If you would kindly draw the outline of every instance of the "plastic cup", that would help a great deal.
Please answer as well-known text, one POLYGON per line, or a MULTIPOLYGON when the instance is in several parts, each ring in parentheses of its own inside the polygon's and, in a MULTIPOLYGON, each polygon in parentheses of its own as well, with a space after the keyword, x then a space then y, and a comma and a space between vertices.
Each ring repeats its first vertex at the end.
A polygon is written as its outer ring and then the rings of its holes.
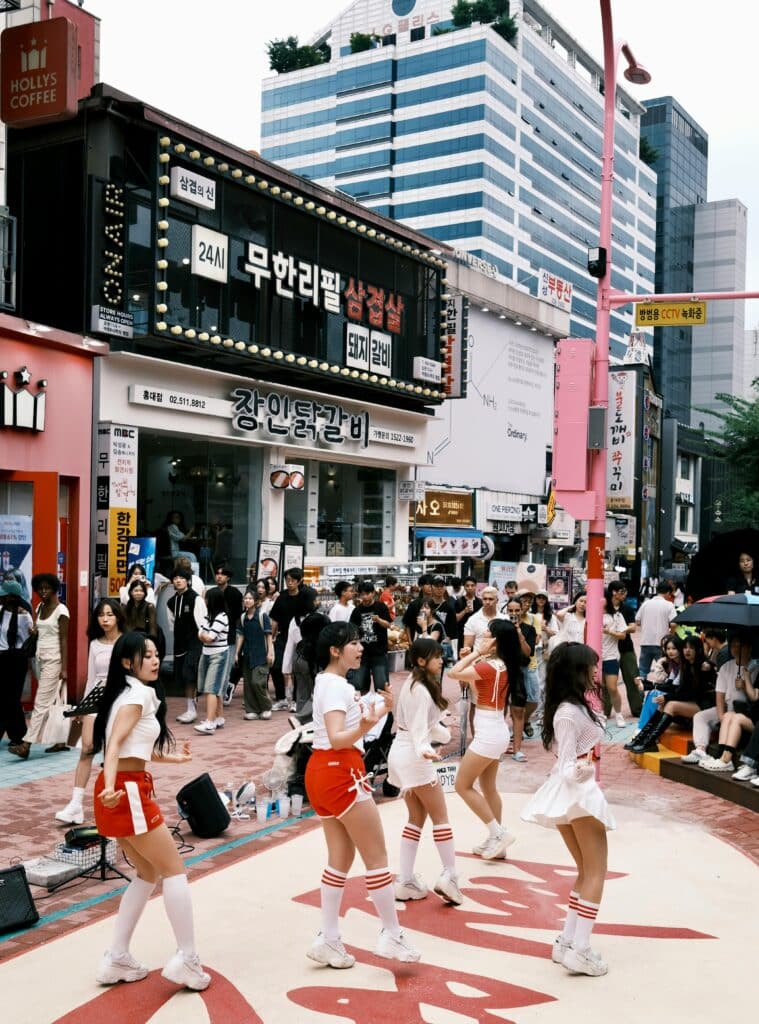
POLYGON ((289 796, 280 796, 278 802, 279 817, 284 818, 289 817, 290 811, 290 800, 289 796))
POLYGON ((258 804, 256 810, 257 821, 260 823, 265 823, 269 815, 269 811, 270 809, 268 801, 263 801, 258 804))
POLYGON ((302 813, 303 799, 303 794, 292 794, 291 801, 291 808, 293 816, 297 817, 301 817, 302 813))

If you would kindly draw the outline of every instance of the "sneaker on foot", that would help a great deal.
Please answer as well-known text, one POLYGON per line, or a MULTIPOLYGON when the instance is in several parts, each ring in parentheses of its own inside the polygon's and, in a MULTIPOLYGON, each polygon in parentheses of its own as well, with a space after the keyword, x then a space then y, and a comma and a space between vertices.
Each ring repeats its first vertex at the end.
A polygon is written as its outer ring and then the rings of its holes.
POLYGON ((703 762, 709 758, 705 751, 699 750, 698 748, 694 748, 690 753, 680 759, 681 763, 690 764, 698 764, 703 762))
POLYGON ((197 712, 194 710, 188 710, 176 717, 176 721, 185 724, 190 724, 197 720, 197 712))
POLYGON ((463 904, 463 896, 458 886, 456 878, 450 874, 449 870, 444 870, 434 886, 434 892, 440 896, 447 903, 457 906, 463 904))
POLYGON ((505 829, 501 829, 499 835, 494 837, 489 837, 481 855, 483 859, 490 860, 497 859, 505 857, 506 851, 516 840, 516 837, 505 829))
POLYGON ((514 761, 521 763, 527 762, 527 757, 521 750, 512 754, 511 756, 514 761))
POLYGON ((211 734, 215 732, 216 728, 215 723, 208 720, 206 720, 195 726, 194 725, 194 730, 201 734, 211 734))
POLYGON ((749 765, 743 765, 739 770, 732 775, 732 779, 736 781, 749 781, 757 776, 757 771, 749 765))
POLYGON ((419 900, 425 898, 428 893, 428 889, 419 875, 414 875, 411 879, 404 881, 398 880, 395 884, 395 899, 401 901, 419 900))
POLYGON ((60 811, 55 814, 55 819, 63 823, 79 825, 83 824, 84 818, 83 805, 72 800, 60 811))
POLYGON ((559 934, 555 939, 553 945, 551 958, 554 963, 559 964, 563 964, 566 953, 571 948, 572 944, 570 940, 564 939, 563 934, 559 934))
POLYGON ((381 933, 374 953, 381 958, 396 959, 402 962, 412 963, 420 961, 420 953, 411 946, 401 931, 395 938, 391 933, 383 929, 381 933))
POLYGON ((214 725, 216 729, 220 729, 224 727, 225 723, 225 717, 217 717, 214 721, 214 725))
POLYGON ((272 714, 271 710, 266 710, 260 714, 260 718, 263 720, 267 720, 271 719, 272 714))
POLYGON ((116 984, 121 981, 126 982, 132 982, 144 979, 149 972, 147 966, 140 963, 128 953, 113 956, 110 951, 106 951, 102 959, 96 975, 96 980, 99 984, 106 985, 116 984))
POLYGON ((584 974, 590 976, 604 976, 608 971, 608 964, 597 954, 589 948, 582 950, 577 950, 573 945, 564 954, 563 966, 572 973, 584 974))
POLYGON ((295 713, 297 710, 297 706, 295 702, 290 702, 287 709, 290 713, 295 713))
POLYGON ((288 702, 285 700, 279 700, 274 702, 272 706, 272 710, 275 711, 288 710, 288 702))
POLYGON ((489 841, 491 837, 488 835, 480 842, 474 846, 473 845, 472 852, 474 855, 481 856, 486 848, 489 841))
POLYGON ((623 714, 621 713, 616 713, 615 718, 615 725, 619 728, 624 728, 626 725, 626 721, 623 714))
POLYGON ((355 957, 347 952, 341 940, 326 940, 320 932, 307 953, 307 957, 320 964, 337 969, 344 969, 351 968, 355 963, 355 957))
POLYGON ((236 684, 230 681, 224 686, 223 700, 223 704, 227 705, 231 704, 236 684))
POLYGON ((757 774, 757 776, 750 780, 750 784, 755 787, 759 788, 759 774, 757 774))
POLYGON ((248 712, 244 714, 244 719, 248 721, 254 720, 258 720, 261 716, 254 712, 248 712))
POLYGON ((188 956, 178 951, 164 967, 161 973, 164 978, 180 986, 197 991, 201 991, 207 988, 211 980, 210 975, 203 970, 198 953, 188 956))
POLYGON ((534 729, 532 723, 525 724, 523 729, 524 735, 530 738, 534 736, 534 729))
POLYGON ((721 759, 713 758, 707 763, 702 763, 702 767, 714 772, 734 772, 734 766, 731 760, 726 762, 721 759))

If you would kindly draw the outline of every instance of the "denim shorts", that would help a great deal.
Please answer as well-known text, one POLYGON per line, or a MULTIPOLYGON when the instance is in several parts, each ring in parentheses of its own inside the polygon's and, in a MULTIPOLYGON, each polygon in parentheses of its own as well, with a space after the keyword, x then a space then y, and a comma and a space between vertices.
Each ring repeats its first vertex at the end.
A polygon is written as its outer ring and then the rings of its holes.
POLYGON ((603 660, 602 665, 602 672, 604 676, 609 675, 619 675, 619 659, 609 659, 607 660, 603 660))
POLYGON ((523 668, 522 673, 525 691, 526 691, 526 701, 529 703, 538 703, 540 698, 540 687, 537 669, 533 669, 523 668))
POLYGON ((227 648, 212 655, 202 654, 200 660, 197 681, 197 694, 209 694, 220 695, 227 676, 227 648))

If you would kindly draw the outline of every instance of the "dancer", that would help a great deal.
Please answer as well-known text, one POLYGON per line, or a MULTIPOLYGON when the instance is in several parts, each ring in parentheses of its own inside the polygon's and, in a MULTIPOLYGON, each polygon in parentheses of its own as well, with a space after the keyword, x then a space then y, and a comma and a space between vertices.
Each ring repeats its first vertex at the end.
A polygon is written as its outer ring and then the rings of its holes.
POLYGON ((410 650, 412 672, 405 682, 396 703, 395 719, 397 732, 388 757, 388 781, 400 789, 407 805, 408 821, 403 830, 400 847, 400 868, 395 888, 395 898, 402 901, 421 899, 427 895, 427 887, 414 871, 415 858, 425 821, 429 816, 433 826, 433 837, 443 870, 433 890, 447 903, 461 905, 463 898, 458 886, 453 835, 448 819, 445 795, 432 762, 440 759, 431 742, 450 742, 450 731, 440 723, 441 714, 448 706, 442 694, 441 677, 443 662, 443 646, 429 637, 417 637, 410 650))
POLYGON ((339 911, 347 875, 357 848, 366 868, 366 885, 383 926, 375 951, 377 956, 408 962, 417 962, 421 956, 406 939, 399 925, 381 821, 365 773, 362 756, 363 738, 393 703, 389 685, 381 694, 385 700, 362 707, 355 689, 347 680, 347 671, 359 668, 362 648, 356 627, 349 623, 333 623, 322 629, 317 646, 317 664, 327 667, 316 676, 313 698, 313 752, 306 770, 305 781, 308 798, 323 827, 328 853, 328 864, 321 879, 321 910, 322 928, 306 956, 318 963, 341 969, 353 967, 355 960, 342 945, 339 929, 339 911))
POLYGON ((510 736, 504 716, 507 690, 516 685, 521 675, 521 649, 515 626, 507 620, 493 619, 489 625, 489 632, 480 639, 479 653, 469 653, 448 670, 449 677, 457 680, 472 691, 476 706, 474 721, 474 736, 459 766, 456 782, 456 791, 488 829, 488 835, 472 849, 474 853, 486 859, 502 858, 516 837, 501 825, 502 802, 496 786, 499 759, 508 747, 510 736), (474 787, 479 780, 479 790, 474 787))
MULTIPOLYGON (((87 633, 90 642, 87 675, 84 697, 88 696, 93 689, 104 684, 107 677, 114 646, 119 637, 123 634, 125 626, 125 614, 120 602, 114 599, 102 599, 91 612, 87 633)), ((81 825, 84 819, 83 801, 92 766, 94 750, 93 745, 94 713, 81 717, 81 750, 75 773, 74 785, 71 800, 64 808, 54 815, 57 820, 64 823, 81 825)))
POLYGON ((134 930, 160 876, 165 909, 179 948, 162 971, 162 977, 187 988, 203 991, 210 982, 210 976, 203 970, 195 946, 192 905, 184 865, 154 797, 152 776, 145 770, 147 761, 185 763, 191 760, 189 742, 185 741, 178 752, 172 752, 175 743, 166 723, 166 705, 156 692, 160 663, 154 641, 135 631, 119 638, 115 643, 104 692, 95 721, 93 743, 96 752, 105 747, 104 765, 95 785, 95 821, 100 835, 115 838, 137 872, 122 897, 116 919, 111 947, 104 955, 96 976, 99 984, 140 981, 149 971, 130 954, 129 945, 134 930))
POLYGON ((601 901, 607 866, 607 830, 617 827, 595 776, 594 748, 604 736, 604 717, 589 704, 589 694, 597 690, 598 656, 585 644, 572 642, 559 644, 550 657, 547 669, 545 710, 542 733, 543 746, 556 752, 557 761, 548 778, 522 812, 521 819, 550 827, 556 827, 577 866, 577 878, 570 895, 569 907, 563 931, 553 942, 552 960, 574 973, 598 976, 607 974, 608 966, 590 947, 591 934, 601 901))

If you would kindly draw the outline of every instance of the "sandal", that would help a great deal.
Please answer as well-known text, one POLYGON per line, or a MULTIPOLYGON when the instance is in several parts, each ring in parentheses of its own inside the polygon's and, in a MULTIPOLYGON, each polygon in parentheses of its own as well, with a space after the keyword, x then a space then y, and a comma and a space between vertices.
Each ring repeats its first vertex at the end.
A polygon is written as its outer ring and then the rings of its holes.
POLYGON ((64 743, 56 743, 51 746, 45 749, 45 753, 52 753, 61 752, 65 751, 69 749, 68 745, 64 743))

